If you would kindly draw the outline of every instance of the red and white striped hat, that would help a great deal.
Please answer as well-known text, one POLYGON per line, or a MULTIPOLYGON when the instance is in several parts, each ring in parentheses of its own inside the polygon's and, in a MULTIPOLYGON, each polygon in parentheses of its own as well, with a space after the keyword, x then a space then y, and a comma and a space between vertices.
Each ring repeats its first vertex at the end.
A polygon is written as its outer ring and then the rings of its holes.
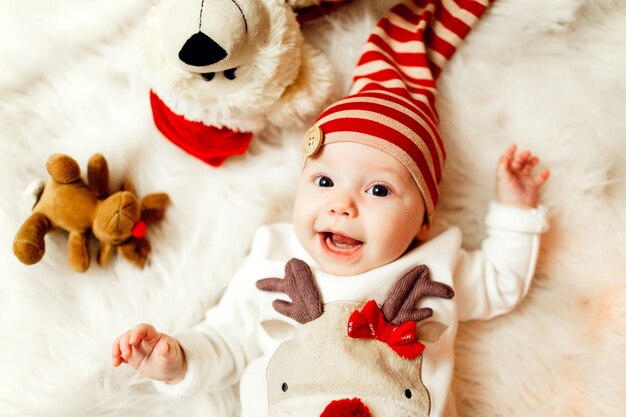
POLYGON ((361 56, 354 74, 354 83, 349 95, 333 104, 323 111, 305 137, 302 148, 306 156, 314 155, 320 146, 336 142, 357 142, 377 148, 393 156, 406 167, 419 187, 424 199, 427 215, 431 218, 439 197, 438 185, 440 181, 446 153, 438 127, 438 117, 435 107, 436 81, 443 67, 480 17, 494 0, 410 0, 397 5, 379 22, 367 41, 365 51, 361 56))

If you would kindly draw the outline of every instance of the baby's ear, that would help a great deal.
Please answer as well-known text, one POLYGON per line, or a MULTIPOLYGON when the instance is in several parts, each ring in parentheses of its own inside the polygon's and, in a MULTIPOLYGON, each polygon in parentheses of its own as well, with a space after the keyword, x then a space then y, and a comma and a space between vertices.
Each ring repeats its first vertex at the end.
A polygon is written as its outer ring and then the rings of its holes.
POLYGON ((427 240, 429 232, 429 223, 425 222, 423 222, 418 232, 416 237, 418 241, 422 242, 426 240, 427 240))

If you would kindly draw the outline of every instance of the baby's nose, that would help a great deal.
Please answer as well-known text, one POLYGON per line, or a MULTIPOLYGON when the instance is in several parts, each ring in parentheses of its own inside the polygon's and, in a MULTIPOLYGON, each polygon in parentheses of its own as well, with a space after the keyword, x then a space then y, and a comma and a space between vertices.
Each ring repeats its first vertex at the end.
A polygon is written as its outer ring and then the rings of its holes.
POLYGON ((334 200, 329 204, 328 209, 328 214, 332 216, 339 216, 354 217, 358 214, 358 210, 354 200, 348 197, 342 197, 334 200))

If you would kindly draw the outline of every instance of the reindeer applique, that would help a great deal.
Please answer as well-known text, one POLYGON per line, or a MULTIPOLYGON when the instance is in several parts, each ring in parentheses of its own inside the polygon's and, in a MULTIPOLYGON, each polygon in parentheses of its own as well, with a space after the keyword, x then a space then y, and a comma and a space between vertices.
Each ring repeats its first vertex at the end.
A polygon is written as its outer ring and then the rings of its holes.
POLYGON ((361 302, 336 302, 323 304, 310 268, 302 261, 293 258, 286 265, 284 279, 270 278, 257 281, 257 288, 266 291, 284 292, 292 301, 274 300, 273 307, 280 313, 302 323, 292 339, 281 344, 270 361, 267 372, 269 388, 269 417, 428 417, 430 409, 430 396, 421 379, 423 342, 435 342, 448 327, 433 320, 424 321, 433 315, 432 308, 418 308, 417 303, 426 296, 450 299, 455 295, 452 288, 442 283, 431 281, 428 267, 419 265, 402 276, 389 290, 381 307, 375 301, 361 302))

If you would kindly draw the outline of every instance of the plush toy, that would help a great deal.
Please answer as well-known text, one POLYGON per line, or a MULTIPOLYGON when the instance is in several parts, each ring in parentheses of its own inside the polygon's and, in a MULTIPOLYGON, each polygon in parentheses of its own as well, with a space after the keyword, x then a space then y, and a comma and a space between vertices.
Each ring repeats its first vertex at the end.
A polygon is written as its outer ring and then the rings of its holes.
POLYGON ((269 416, 369 417, 373 416, 396 417, 428 417, 430 408, 430 396, 422 381, 422 355, 427 343, 435 342, 448 328, 442 323, 428 319, 434 314, 431 308, 415 307, 421 299, 427 297, 452 298, 455 292, 448 285, 431 280, 428 268, 424 265, 419 265, 402 276, 391 288, 380 307, 374 300, 363 302, 336 302, 323 304, 310 270, 304 262, 293 258, 287 265, 285 278, 270 278, 258 281, 257 285, 261 290, 284 292, 292 301, 275 300, 274 307, 277 311, 303 324, 295 330, 295 336, 280 345, 270 361, 267 372, 269 391, 269 416))
POLYGON ((244 154, 254 135, 258 133, 269 123, 283 127, 307 125, 329 100, 334 82, 334 71, 327 58, 304 40, 294 7, 302 8, 308 21, 312 16, 332 10, 348 1, 291 0, 215 0, 208 2, 197 0, 162 0, 153 10, 147 33, 148 57, 151 81, 150 101, 155 124, 164 137, 188 153, 213 166, 220 166, 229 156, 244 154), (319 3, 328 3, 333 6, 324 7, 319 3))
POLYGON ((90 229, 99 242, 98 263, 102 265, 107 263, 116 249, 126 259, 138 267, 143 267, 151 248, 145 237, 146 223, 153 223, 162 220, 170 198, 164 193, 150 194, 138 200, 134 195, 130 183, 125 183, 120 191, 108 196, 109 178, 108 166, 104 156, 97 154, 92 156, 88 164, 87 183, 81 178, 79 165, 71 157, 61 154, 55 154, 49 157, 46 167, 51 179, 44 188, 29 217, 20 228, 14 239, 13 250, 18 259, 25 264, 30 265, 39 262, 45 253, 44 236, 53 229, 62 229, 69 232, 68 249, 69 264, 76 272, 83 272, 89 267, 90 259, 88 236, 90 229))

